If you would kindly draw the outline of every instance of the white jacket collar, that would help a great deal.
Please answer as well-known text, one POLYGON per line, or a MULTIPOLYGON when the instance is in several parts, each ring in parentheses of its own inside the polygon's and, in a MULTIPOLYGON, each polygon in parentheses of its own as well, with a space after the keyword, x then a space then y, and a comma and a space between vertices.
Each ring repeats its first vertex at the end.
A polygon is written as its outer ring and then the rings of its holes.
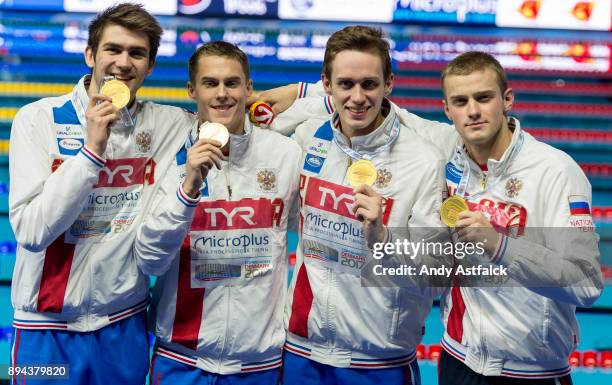
MULTIPOLYGON (((523 135, 519 120, 513 117, 508 117, 508 123, 509 127, 513 132, 512 138, 510 144, 501 156, 500 160, 489 159, 487 162, 487 168, 490 176, 499 176, 499 174, 504 172, 512 161, 520 151, 522 144, 522 140, 521 138, 523 135)), ((461 140, 457 150, 463 155, 464 159, 468 159, 469 166, 474 170, 480 170, 480 167, 469 156, 466 150, 463 140, 461 140)))
POLYGON ((393 128, 397 117, 395 111, 391 106, 389 101, 386 98, 383 102, 383 109, 388 111, 387 115, 379 127, 372 132, 366 135, 352 137, 350 140, 340 131, 340 124, 338 112, 334 112, 331 118, 331 124, 335 141, 341 148, 350 149, 364 155, 370 155, 376 153, 379 148, 388 144, 397 137, 396 136, 393 128))

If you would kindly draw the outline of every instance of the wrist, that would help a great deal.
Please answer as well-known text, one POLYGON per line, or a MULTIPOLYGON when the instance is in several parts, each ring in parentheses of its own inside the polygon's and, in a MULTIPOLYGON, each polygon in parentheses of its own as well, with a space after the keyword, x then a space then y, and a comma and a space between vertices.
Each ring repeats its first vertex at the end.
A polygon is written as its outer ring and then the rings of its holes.
POLYGON ((199 188, 194 185, 195 184, 188 182, 186 179, 181 186, 183 192, 190 198, 194 199, 198 197, 199 195, 199 188))
POLYGON ((86 143, 87 148, 98 156, 100 157, 104 157, 106 146, 106 144, 102 145, 98 144, 94 144, 86 143))

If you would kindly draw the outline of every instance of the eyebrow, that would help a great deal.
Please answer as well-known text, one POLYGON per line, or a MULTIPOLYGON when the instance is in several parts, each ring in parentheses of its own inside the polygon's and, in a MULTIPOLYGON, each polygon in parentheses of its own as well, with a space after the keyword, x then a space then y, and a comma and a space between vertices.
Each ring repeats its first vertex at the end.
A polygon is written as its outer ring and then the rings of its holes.
POLYGON ((367 77, 360 79, 355 79, 351 77, 340 77, 336 78, 336 81, 354 81, 358 82, 370 80, 378 81, 379 79, 379 77, 375 76, 371 77, 367 77))
MULTIPOLYGON (((200 81, 218 81, 221 80, 215 77, 210 77, 204 76, 200 78, 200 81)), ((227 80, 237 81, 235 80, 241 81, 241 80, 240 76, 233 76, 226 78, 222 79, 222 81, 229 81, 227 80)))
MULTIPOLYGON (((103 47, 108 48, 126 49, 125 47, 121 45, 116 43, 108 42, 103 45, 103 47)), ((148 48, 143 46, 131 46, 129 47, 128 48, 127 46, 127 50, 141 50, 145 52, 148 52, 148 48)))
MULTIPOLYGON (((495 95, 495 91, 493 90, 487 90, 483 91, 480 91, 473 94, 471 94, 475 97, 486 96, 491 96, 495 95)), ((469 97, 469 95, 459 94, 461 95, 453 95, 449 96, 450 101, 451 100, 456 100, 469 97)))

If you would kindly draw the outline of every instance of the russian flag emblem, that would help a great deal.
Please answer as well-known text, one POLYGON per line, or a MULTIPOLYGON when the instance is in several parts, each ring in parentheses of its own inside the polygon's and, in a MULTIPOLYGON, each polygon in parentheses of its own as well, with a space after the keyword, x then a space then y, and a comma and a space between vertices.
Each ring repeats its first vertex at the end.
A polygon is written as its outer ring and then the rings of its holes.
POLYGON ((569 203, 570 213, 572 216, 577 215, 590 215, 590 208, 586 196, 580 195, 570 195, 569 198, 569 203))

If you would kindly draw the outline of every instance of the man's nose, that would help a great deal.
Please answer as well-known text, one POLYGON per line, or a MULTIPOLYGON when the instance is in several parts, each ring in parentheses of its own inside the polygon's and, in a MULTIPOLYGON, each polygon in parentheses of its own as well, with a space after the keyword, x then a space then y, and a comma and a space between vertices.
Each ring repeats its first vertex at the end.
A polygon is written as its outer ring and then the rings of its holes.
POLYGON ((364 90, 360 87, 362 86, 357 85, 354 89, 351 97, 354 102, 360 104, 365 102, 365 95, 364 90))

